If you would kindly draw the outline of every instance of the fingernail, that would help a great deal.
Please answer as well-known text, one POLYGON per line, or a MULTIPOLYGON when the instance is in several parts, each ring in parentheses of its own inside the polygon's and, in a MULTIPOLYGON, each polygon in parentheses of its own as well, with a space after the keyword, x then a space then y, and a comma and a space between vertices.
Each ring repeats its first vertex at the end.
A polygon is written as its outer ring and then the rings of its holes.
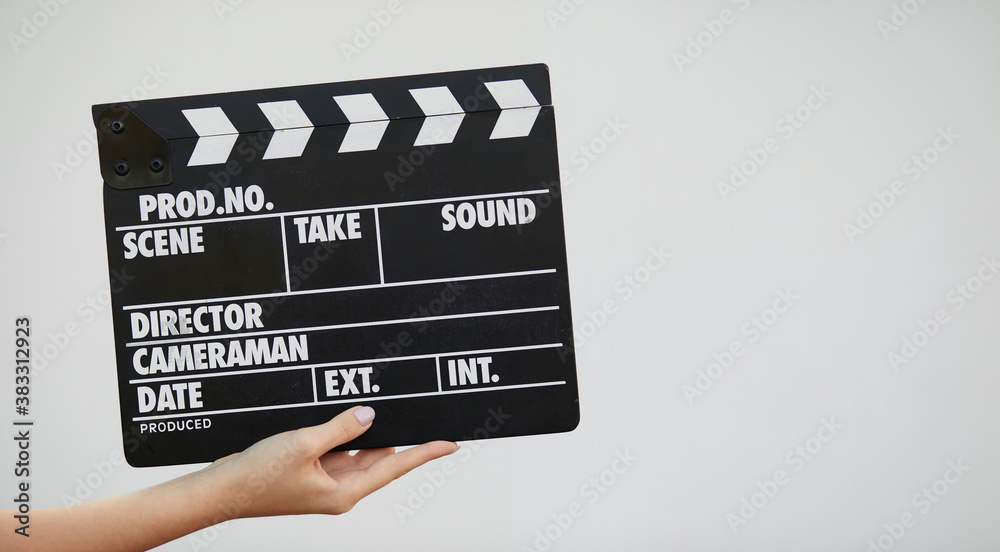
POLYGON ((354 415, 362 426, 366 426, 372 422, 375 416, 375 412, 373 408, 368 406, 364 406, 354 411, 354 415))

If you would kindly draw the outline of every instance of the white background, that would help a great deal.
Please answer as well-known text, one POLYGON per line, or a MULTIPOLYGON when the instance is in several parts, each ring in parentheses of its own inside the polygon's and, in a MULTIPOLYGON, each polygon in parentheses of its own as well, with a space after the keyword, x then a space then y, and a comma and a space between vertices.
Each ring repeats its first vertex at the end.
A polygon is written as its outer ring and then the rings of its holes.
MULTIPOLYGON (((121 449, 104 239, 101 187, 90 106, 97 103, 541 62, 550 66, 557 122, 575 327, 578 331, 582 424, 569 434, 481 442, 453 459, 457 467, 438 489, 429 484, 441 462, 416 470, 338 518, 315 516, 241 521, 164 546, 164 550, 773 550, 870 550, 869 540, 901 550, 997 550, 995 518, 1000 487, 997 392, 1000 282, 974 280, 986 260, 999 254, 1000 3, 984 1, 733 2, 405 1, 385 26, 376 22, 387 2, 271 2, 247 0, 227 11, 224 2, 72 2, 47 17, 39 1, 15 0, 1 7, 3 99, 0 115, 0 329, 0 358, 12 365, 14 317, 31 315, 36 350, 54 352, 33 377, 32 499, 34 508, 61 505, 71 496, 101 497, 143 488, 195 469, 108 467, 121 449), (896 371, 888 357, 941 308, 948 320, 896 371), (692 402, 683 392, 735 340, 746 350, 692 402), (744 162, 754 174, 724 199, 716 186, 744 162), (786 313, 767 313, 780 288, 798 297, 786 313), (905 189, 887 208, 872 205, 898 178, 905 189), (651 246, 672 254, 656 272, 644 268, 651 246), (554 521, 575 501, 584 513, 565 530, 554 521), (774 323, 754 341, 743 325, 763 315, 774 323), (769 138, 780 147, 757 167, 750 154, 769 138), (843 225, 858 224, 859 208, 876 216, 851 240, 843 225), (636 458, 623 474, 602 473, 615 466, 616 451, 636 458), (912 497, 948 475, 933 503, 912 497), (790 135, 778 121, 790 113, 807 119, 790 135), (764 503, 744 525, 743 499, 764 503), (979 290, 959 308, 959 284, 979 290), (645 280, 625 299, 626 276, 645 280), (933 150, 937 135, 949 130, 957 137, 933 150), (815 88, 833 95, 806 108, 815 88), (768 484, 777 469, 788 474, 786 485, 768 484), (608 485, 595 496, 590 479, 602 476, 608 485), (888 532, 909 511, 915 524, 888 532), (831 419, 842 428, 832 437, 820 428, 831 419), (935 159, 915 173, 913 155, 935 159), (948 462, 970 467, 957 481, 948 462), (809 461, 788 457, 810 445, 809 461), (44 23, 33 34, 22 18, 44 23), (67 324, 76 324, 77 335, 63 339, 67 324), (419 506, 400 521, 400 507, 419 506), (366 26, 377 36, 357 38, 366 26), (365 46, 345 56, 345 45, 365 46)), ((14 443, 6 436, 0 444, 0 509, 12 506, 14 443)), ((13 421, 13 369, 0 372, 0 423, 13 421)))

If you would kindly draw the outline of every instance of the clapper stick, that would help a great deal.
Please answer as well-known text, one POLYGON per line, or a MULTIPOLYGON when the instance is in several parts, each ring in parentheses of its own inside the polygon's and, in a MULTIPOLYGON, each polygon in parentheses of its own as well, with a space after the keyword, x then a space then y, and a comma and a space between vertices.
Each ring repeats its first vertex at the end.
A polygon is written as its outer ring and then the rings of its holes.
POLYGON ((212 461, 278 432, 324 421, 356 404, 378 404, 379 424, 345 449, 405 445, 438 439, 463 440, 569 431, 579 423, 579 408, 554 119, 547 66, 519 66, 100 105, 92 109, 100 138, 109 274, 116 283, 112 304, 123 442, 131 466, 152 466, 212 461))

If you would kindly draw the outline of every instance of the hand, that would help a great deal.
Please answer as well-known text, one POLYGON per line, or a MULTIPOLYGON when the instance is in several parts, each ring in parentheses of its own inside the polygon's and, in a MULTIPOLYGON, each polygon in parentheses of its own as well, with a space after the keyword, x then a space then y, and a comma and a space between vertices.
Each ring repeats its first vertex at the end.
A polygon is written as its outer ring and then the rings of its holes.
POLYGON ((260 441, 242 452, 221 459, 194 475, 197 479, 222 481, 219 506, 227 519, 295 514, 340 514, 351 510, 361 499, 426 462, 454 452, 459 448, 455 443, 443 441, 427 443, 398 453, 392 448, 362 450, 354 454, 328 451, 361 436, 371 425, 376 412, 370 407, 353 407, 324 424, 281 433, 260 441))
POLYGON ((0 511, 0 549, 7 551, 52 551, 69 549, 108 552, 131 552, 147 550, 190 533, 230 519, 293 514, 340 514, 348 511, 364 497, 425 462, 454 452, 459 448, 455 443, 442 441, 427 443, 398 453, 392 448, 363 450, 353 454, 329 451, 358 437, 370 427, 375 415, 371 407, 355 407, 320 425, 286 432, 262 440, 244 451, 221 459, 201 470, 147 489, 70 506, 32 510, 30 538, 16 535, 14 511, 0 511))

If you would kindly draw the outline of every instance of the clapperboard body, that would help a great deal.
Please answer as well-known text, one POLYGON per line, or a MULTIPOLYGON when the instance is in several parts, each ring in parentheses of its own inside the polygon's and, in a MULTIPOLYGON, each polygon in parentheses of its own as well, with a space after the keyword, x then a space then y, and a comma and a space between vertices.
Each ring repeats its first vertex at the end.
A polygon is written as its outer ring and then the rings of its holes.
POLYGON ((436 439, 460 440, 569 431, 579 422, 579 412, 554 120, 547 66, 532 65, 101 105, 93 107, 100 143, 120 403, 126 455, 134 467, 211 461, 281 431, 319 423, 356 404, 370 404, 378 410, 376 426, 344 449, 404 445, 436 439))

